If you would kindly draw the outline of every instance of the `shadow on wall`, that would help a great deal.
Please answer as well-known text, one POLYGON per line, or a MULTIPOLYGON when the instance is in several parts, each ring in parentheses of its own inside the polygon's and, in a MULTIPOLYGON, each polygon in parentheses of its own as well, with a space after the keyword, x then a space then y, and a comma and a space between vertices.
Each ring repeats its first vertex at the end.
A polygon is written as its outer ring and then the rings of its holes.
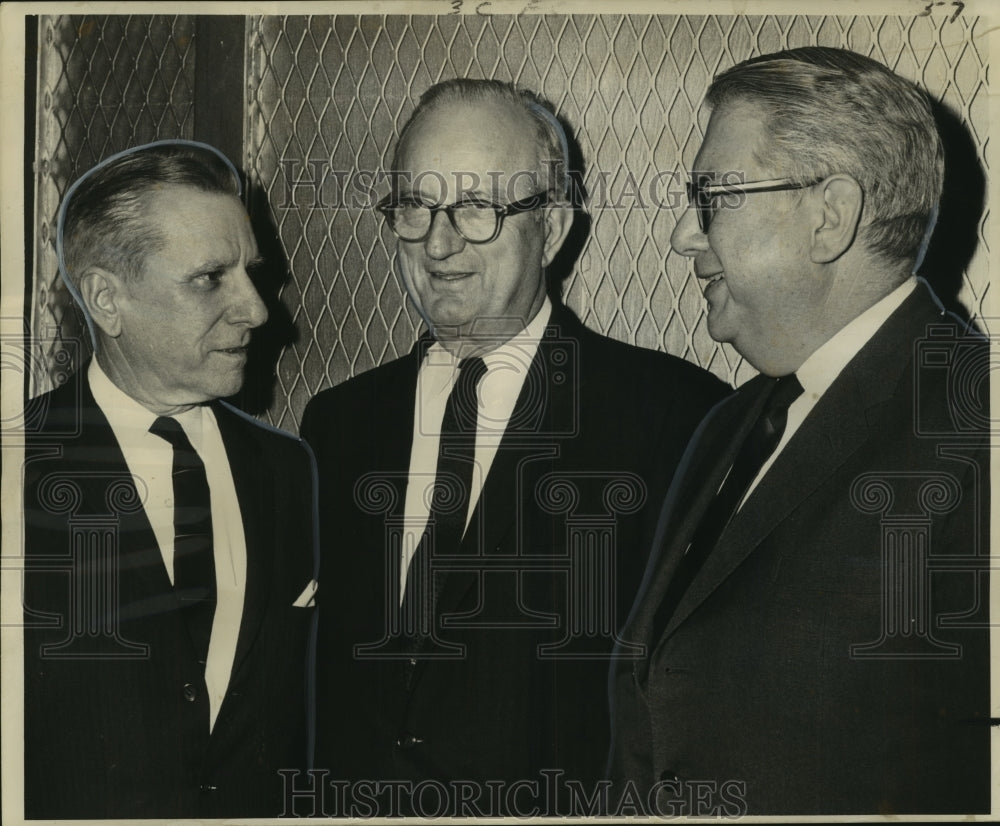
POLYGON ((555 303, 562 303, 562 293, 564 282, 569 278, 585 246, 591 230, 591 217, 584 208, 587 196, 584 184, 585 173, 583 153, 573 128, 564 118, 558 118, 567 139, 569 170, 569 198, 574 210, 574 219, 566 239, 547 269, 547 289, 550 299, 555 303))
POLYGON ((945 160, 944 184, 938 220, 919 274, 929 282, 945 307, 967 322, 970 317, 969 309, 960 303, 958 296, 963 286, 963 276, 979 245, 978 229, 986 206, 986 176, 978 157, 974 137, 955 111, 943 103, 933 102, 932 107, 944 148, 945 160))

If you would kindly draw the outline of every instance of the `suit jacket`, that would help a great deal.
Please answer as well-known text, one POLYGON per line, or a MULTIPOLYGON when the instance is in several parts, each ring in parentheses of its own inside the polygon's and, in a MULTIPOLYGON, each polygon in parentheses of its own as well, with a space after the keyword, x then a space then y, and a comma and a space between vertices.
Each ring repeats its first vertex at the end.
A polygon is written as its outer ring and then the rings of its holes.
POLYGON ((516 781, 550 768, 585 782, 599 779, 609 734, 605 696, 606 670, 615 631, 624 618, 644 566, 642 537, 645 504, 658 500, 699 418, 729 389, 710 374, 677 358, 619 343, 588 330, 564 307, 555 307, 473 514, 460 552, 471 568, 449 572, 437 604, 442 642, 451 647, 441 659, 419 659, 407 684, 404 664, 385 637, 399 594, 398 551, 391 537, 404 511, 419 366, 429 340, 425 339, 408 355, 319 394, 307 407, 301 431, 316 453, 320 480, 322 554, 336 584, 323 598, 320 634, 318 765, 346 779, 516 781), (573 611, 587 600, 598 600, 590 614, 573 611), (599 573, 587 581, 584 560, 589 558, 599 573))
POLYGON ((675 814, 803 814, 980 812, 989 811, 989 675, 987 598, 988 436, 986 431, 987 347, 979 337, 956 338, 956 328, 923 281, 850 362, 815 406, 720 538, 664 627, 657 627, 657 609, 680 558, 764 400, 765 379, 752 379, 710 415, 696 434, 664 504, 654 552, 624 635, 646 645, 645 658, 616 660, 611 676, 614 736, 611 758, 612 779, 638 789, 656 811, 675 814), (710 784, 698 812, 691 792, 698 781, 710 784))
POLYGON ((223 403, 212 404, 232 470, 246 538, 247 566, 245 601, 230 684, 211 735, 207 726, 208 693, 155 538, 110 425, 92 397, 84 368, 68 383, 27 405, 30 422, 25 471, 25 813, 30 818, 98 818, 278 816, 285 805, 281 768, 304 768, 307 761, 307 668, 315 610, 292 605, 316 574, 311 461, 307 449, 294 438, 259 426, 223 403))

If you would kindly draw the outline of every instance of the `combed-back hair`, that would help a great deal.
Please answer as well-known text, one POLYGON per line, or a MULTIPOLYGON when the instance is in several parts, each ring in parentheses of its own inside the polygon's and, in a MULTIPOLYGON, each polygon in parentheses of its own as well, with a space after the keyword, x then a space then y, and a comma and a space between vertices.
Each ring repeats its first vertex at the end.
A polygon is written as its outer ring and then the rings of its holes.
POLYGON ((927 95, 911 82, 895 74, 881 63, 846 49, 823 47, 807 47, 773 53, 747 60, 717 75, 706 96, 712 107, 745 100, 765 108, 767 140, 755 149, 755 159, 774 170, 776 177, 788 177, 800 182, 840 173, 851 175, 865 192, 858 238, 873 252, 892 263, 914 262, 943 190, 944 153, 927 95))
POLYGON ((184 185, 208 192, 238 195, 241 187, 233 169, 215 151, 187 142, 150 145, 122 155, 88 172, 69 194, 63 225, 63 255, 67 277, 78 286, 80 274, 90 267, 101 267, 127 280, 134 280, 141 274, 146 255, 159 249, 163 242, 155 216, 147 216, 146 199, 156 189, 165 185, 184 185))

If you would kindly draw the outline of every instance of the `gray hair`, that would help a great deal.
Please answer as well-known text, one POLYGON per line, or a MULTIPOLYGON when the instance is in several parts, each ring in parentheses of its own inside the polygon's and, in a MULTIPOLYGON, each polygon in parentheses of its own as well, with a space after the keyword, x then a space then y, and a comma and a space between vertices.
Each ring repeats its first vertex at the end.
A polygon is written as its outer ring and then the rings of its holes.
POLYGON ((931 227, 943 186, 944 154, 927 95, 916 86, 874 60, 843 48, 807 47, 765 55, 745 61, 716 76, 706 98, 715 107, 731 101, 750 101, 767 109, 766 132, 768 140, 755 149, 757 159, 800 183, 842 172, 855 178, 865 194, 858 237, 872 252, 893 263, 914 262, 931 227))
POLYGON ((562 198, 566 197, 569 189, 568 144, 565 133, 554 112, 554 106, 535 92, 502 81, 486 79, 454 78, 434 84, 422 94, 415 109, 402 128, 392 160, 392 169, 398 171, 409 133, 417 122, 429 112, 445 104, 457 102, 468 103, 486 101, 507 103, 523 111, 534 127, 542 178, 546 189, 562 198))
POLYGON ((63 258, 66 276, 74 288, 79 282, 79 277, 87 267, 98 266, 129 280, 137 279, 143 268, 146 256, 162 247, 163 239, 154 219, 150 220, 146 214, 146 199, 159 186, 170 184, 189 186, 208 192, 240 195, 240 183, 234 169, 215 149, 199 144, 183 141, 158 143, 135 148, 113 157, 86 173, 68 192, 63 208, 61 230, 63 258))

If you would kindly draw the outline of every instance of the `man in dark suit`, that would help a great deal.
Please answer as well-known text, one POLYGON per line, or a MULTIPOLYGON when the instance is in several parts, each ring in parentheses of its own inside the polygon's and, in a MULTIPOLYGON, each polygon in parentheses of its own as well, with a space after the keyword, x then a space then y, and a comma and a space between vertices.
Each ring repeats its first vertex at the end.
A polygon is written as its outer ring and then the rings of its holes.
POLYGON ((697 421, 726 392, 723 383, 680 359, 615 342, 586 329, 568 309, 547 299, 545 273, 574 220, 563 188, 565 138, 555 117, 533 94, 493 81, 453 80, 429 89, 404 128, 394 157, 393 193, 380 205, 398 239, 398 260, 407 291, 429 328, 410 354, 317 395, 308 406, 301 427, 319 462, 323 565, 337 573, 320 615, 317 766, 331 770, 329 780, 375 781, 381 788, 349 786, 318 804, 329 814, 553 814, 571 779, 590 796, 602 770, 609 735, 605 696, 607 659, 644 565, 640 550, 645 505, 657 500, 697 421))
POLYGON ((674 250, 692 258, 708 304, 708 330, 716 340, 728 342, 761 373, 711 412, 696 433, 663 505, 650 562, 623 636, 645 645, 645 656, 617 658, 611 674, 613 737, 610 768, 620 802, 664 815, 965 813, 990 811, 988 607, 988 347, 941 308, 926 282, 916 276, 942 187, 943 153, 928 103, 920 90, 871 59, 840 49, 808 48, 758 57, 718 75, 707 94, 714 109, 692 175, 691 204, 671 237, 674 250))
POLYGON ((25 815, 30 818, 194 818, 281 815, 285 804, 283 770, 308 766, 309 717, 307 691, 316 570, 311 458, 296 438, 265 427, 219 400, 240 390, 251 331, 268 317, 250 276, 260 261, 233 167, 212 149, 196 143, 149 144, 110 159, 89 172, 67 194, 62 235, 66 276, 95 333, 96 357, 60 387, 30 403, 25 470, 24 662, 25 666, 25 815))

